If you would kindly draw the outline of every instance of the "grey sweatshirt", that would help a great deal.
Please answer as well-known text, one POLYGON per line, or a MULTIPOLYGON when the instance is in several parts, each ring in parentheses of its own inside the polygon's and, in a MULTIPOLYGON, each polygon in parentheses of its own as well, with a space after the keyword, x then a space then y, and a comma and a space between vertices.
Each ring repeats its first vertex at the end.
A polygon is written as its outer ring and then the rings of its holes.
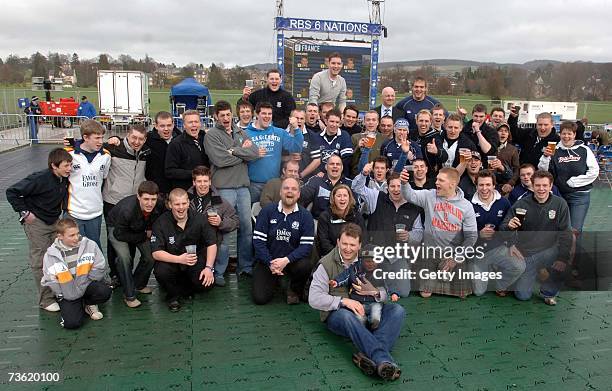
POLYGON ((234 126, 231 136, 219 123, 206 133, 204 140, 204 147, 211 163, 212 179, 213 186, 218 189, 248 187, 250 183, 249 179, 247 162, 258 158, 258 149, 255 144, 247 148, 241 147, 248 138, 245 131, 236 126, 234 126))
POLYGON ((329 76, 329 70, 326 69, 317 73, 312 77, 309 92, 309 103, 316 103, 318 104, 326 102, 332 102, 342 111, 346 105, 346 92, 347 88, 345 79, 341 76, 339 74, 333 84, 329 76))
POLYGON ((448 199, 437 196, 435 189, 427 190, 413 190, 409 183, 401 185, 402 194, 405 199, 414 204, 423 208, 425 212, 425 218, 424 225, 425 229, 424 236, 424 244, 427 246, 453 246, 472 247, 476 243, 478 236, 477 224, 474 210, 470 202, 464 198, 463 190, 457 188, 457 196, 448 199))

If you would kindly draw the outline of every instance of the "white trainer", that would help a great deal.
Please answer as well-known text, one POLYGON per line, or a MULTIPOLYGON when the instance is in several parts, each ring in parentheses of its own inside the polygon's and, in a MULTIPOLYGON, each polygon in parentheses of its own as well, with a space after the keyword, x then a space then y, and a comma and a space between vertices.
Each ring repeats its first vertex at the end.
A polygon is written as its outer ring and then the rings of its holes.
POLYGON ((103 318, 103 314, 102 314, 97 305, 86 305, 85 308, 85 312, 89 315, 92 320, 99 320, 103 318))

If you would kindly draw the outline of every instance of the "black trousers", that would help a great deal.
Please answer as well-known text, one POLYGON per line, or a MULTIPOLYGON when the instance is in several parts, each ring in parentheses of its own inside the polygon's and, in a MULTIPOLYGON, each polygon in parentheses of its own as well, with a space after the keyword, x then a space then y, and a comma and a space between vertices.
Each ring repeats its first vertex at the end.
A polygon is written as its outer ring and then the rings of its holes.
MULTIPOLYGON (((275 289, 279 281, 282 276, 274 275, 266 264, 257 261, 253 270, 253 276, 252 297, 255 304, 262 305, 271 301, 273 297, 275 289)), ((290 289, 301 297, 302 297, 305 285, 307 280, 310 275, 312 268, 309 257, 289 263, 282 272, 290 279, 289 285, 290 289)))
POLYGON ((177 300, 180 296, 187 296, 210 289, 215 285, 213 284, 208 287, 204 287, 200 278, 200 274, 205 267, 205 263, 203 259, 198 259, 195 265, 191 266, 165 262, 160 261, 156 261, 154 265, 154 274, 159 284, 167 293, 166 298, 167 301, 177 300))
POLYGON ((108 301, 112 293, 112 289, 103 281, 92 281, 86 289, 84 294, 80 299, 72 300, 63 299, 59 301, 60 311, 62 322, 62 326, 67 329, 76 329, 82 326, 84 320, 87 316, 84 309, 85 305, 96 305, 108 301))

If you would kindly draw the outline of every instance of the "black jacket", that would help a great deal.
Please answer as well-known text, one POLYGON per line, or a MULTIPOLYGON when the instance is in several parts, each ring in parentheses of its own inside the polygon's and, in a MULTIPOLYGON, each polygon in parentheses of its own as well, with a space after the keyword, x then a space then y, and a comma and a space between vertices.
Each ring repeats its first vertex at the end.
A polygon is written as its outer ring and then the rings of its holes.
POLYGON ((417 142, 419 143, 425 161, 428 167, 427 177, 435 177, 438 171, 447 160, 449 156, 443 147, 443 138, 436 130, 431 129, 424 135, 417 134, 417 142), (427 150, 427 144, 431 143, 434 139, 438 151, 436 155, 430 154, 427 150))
POLYGON ((139 201, 136 195, 132 195, 123 199, 116 204, 109 214, 107 225, 114 228, 113 234, 117 240, 132 244, 138 244, 147 240, 146 231, 152 229, 152 225, 165 210, 165 208, 162 201, 158 199, 157 204, 149 216, 145 218, 139 204, 139 201))
POLYGON ((204 149, 204 131, 201 130, 197 141, 185 132, 172 140, 167 149, 165 163, 165 174, 173 189, 179 187, 185 190, 189 189, 192 185, 192 171, 196 166, 203 165, 209 167, 209 160, 204 149))
MULTIPOLYGON (((392 109, 391 116, 394 123, 399 119, 404 118, 405 112, 399 109, 394 106, 392 109)), ((373 109, 374 110, 379 114, 379 119, 383 117, 382 106, 381 104, 373 109)))
POLYGON ((522 198, 513 205, 507 213, 500 227, 500 231, 504 231, 503 237, 508 240, 509 244, 515 244, 524 256, 532 255, 538 252, 543 251, 551 247, 558 246, 558 252, 557 259, 567 263, 570 259, 570 251, 572 243, 572 231, 570 223, 569 209, 567 204, 563 198, 551 194, 545 203, 540 204, 533 195, 522 198), (516 208, 522 208, 528 210, 519 231, 509 231, 508 222, 516 215, 516 208))
MULTIPOLYGON (((453 167, 457 167, 460 161, 459 153, 459 149, 464 148, 470 149, 472 151, 476 151, 480 149, 465 135, 463 131, 459 134, 458 139, 454 142, 458 143, 453 161, 451 165, 453 167)), ((443 131, 442 135, 444 140, 448 141, 446 131, 443 131)))
POLYGON ((521 149, 519 159, 521 164, 529 163, 537 167, 544 148, 546 147, 549 141, 557 143, 561 140, 559 136, 553 128, 549 135, 541 140, 539 137, 536 128, 518 128, 518 116, 509 115, 508 122, 511 131, 513 143, 520 145, 521 149))
POLYGON ((486 156, 496 156, 498 147, 500 143, 498 134, 496 130, 490 126, 486 124, 482 124, 480 128, 481 132, 484 137, 491 145, 491 149, 487 151, 483 151, 480 147, 477 134, 473 133, 472 128, 473 120, 471 120, 467 123, 466 123, 461 133, 465 135, 468 138, 475 144, 484 160, 486 156))
POLYGON ((359 225, 362 230, 362 244, 366 236, 365 224, 362 216, 356 212, 354 207, 344 219, 340 218, 332 213, 331 208, 328 208, 319 215, 316 236, 316 244, 319 251, 319 255, 323 256, 333 250, 337 243, 337 239, 339 238, 341 229, 345 224, 350 222, 359 225))
MULTIPOLYGON (((292 94, 281 88, 276 91, 271 91, 268 87, 252 92, 248 99, 254 108, 259 102, 269 102, 272 106, 273 116, 272 120, 274 126, 284 129, 289 125, 289 118, 292 110, 296 109, 296 104, 292 94)), ((238 102, 239 104, 242 99, 241 97, 238 102)))
POLYGON ((396 242, 395 224, 405 224, 408 231, 412 230, 415 220, 423 214, 423 209, 409 202, 405 202, 396 210, 395 206, 387 193, 379 192, 377 200, 376 209, 372 212, 368 218, 367 231, 368 229, 369 243, 377 245, 394 246, 396 242))
POLYGON ((181 255, 186 252, 186 245, 196 245, 198 260, 202 260, 206 261, 205 256, 207 247, 216 245, 216 237, 213 229, 203 215, 188 209, 188 219, 184 229, 179 227, 171 211, 166 211, 157 219, 153 225, 153 234, 151 238, 151 251, 165 251, 173 255, 181 255))
MULTIPOLYGON (((165 194, 169 193, 172 189, 170 181, 166 178, 165 171, 165 162, 167 149, 169 144, 165 140, 161 138, 157 130, 155 128, 149 132, 145 145, 147 147, 152 151, 147 161, 145 172, 146 179, 154 182, 159 186, 160 192, 165 194)), ((175 127, 171 138, 174 139, 182 133, 175 127)))
POLYGON ((65 202, 67 197, 68 178, 60 178, 53 174, 52 170, 47 169, 34 173, 23 179, 6 190, 6 194, 7 200, 16 212, 29 211, 33 213, 38 218, 48 225, 54 224, 64 209, 65 202))

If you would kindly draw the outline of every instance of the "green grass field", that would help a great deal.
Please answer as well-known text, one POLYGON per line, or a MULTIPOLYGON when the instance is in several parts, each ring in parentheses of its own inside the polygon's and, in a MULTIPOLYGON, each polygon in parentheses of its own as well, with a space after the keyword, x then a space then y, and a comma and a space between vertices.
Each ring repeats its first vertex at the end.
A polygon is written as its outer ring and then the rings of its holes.
MULTIPOLYGON (((612 101, 605 102, 579 102, 578 107, 578 117, 580 118, 586 115, 592 124, 600 124, 612 122, 612 101)), ((30 97, 35 94, 41 96, 45 95, 43 93, 31 91, 27 89, 11 88, 0 88, 0 112, 7 113, 19 113, 22 111, 17 108, 17 98, 22 97, 30 97)), ((492 107, 490 98, 483 95, 465 95, 461 96, 435 96, 449 111, 455 111, 458 104, 469 110, 477 103, 484 103, 488 108, 492 107)), ((169 90, 151 89, 149 93, 150 99, 150 112, 155 113, 162 110, 170 110, 169 95, 169 90)), ((81 95, 86 95, 95 106, 98 104, 97 89, 66 89, 68 90, 53 93, 54 98, 74 96, 80 98, 81 95)), ((234 103, 238 100, 241 94, 241 90, 211 90, 213 101, 224 100, 234 103)), ((398 101, 406 95, 402 95, 397 98, 398 101)), ((503 99, 511 99, 508 96, 503 99)))

